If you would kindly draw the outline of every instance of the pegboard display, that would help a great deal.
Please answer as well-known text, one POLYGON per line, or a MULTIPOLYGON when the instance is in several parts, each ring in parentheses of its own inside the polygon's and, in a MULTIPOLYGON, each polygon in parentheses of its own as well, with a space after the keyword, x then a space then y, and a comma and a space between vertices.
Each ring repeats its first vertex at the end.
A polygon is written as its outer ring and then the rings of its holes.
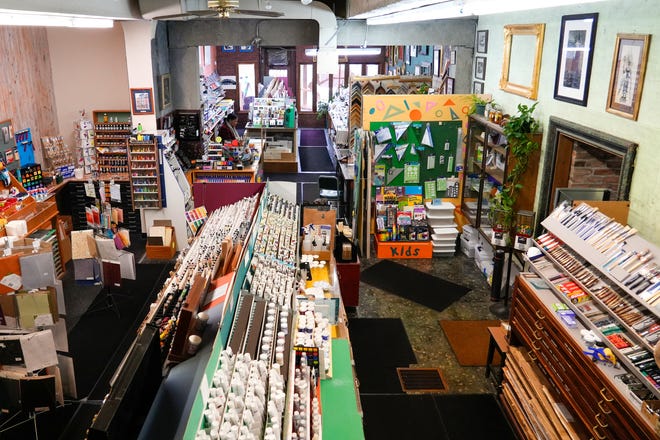
POLYGON ((425 199, 430 199, 441 197, 458 197, 458 188, 455 184, 458 180, 458 173, 463 163, 459 155, 462 143, 462 120, 454 121, 424 121, 372 122, 370 128, 375 137, 374 154, 374 164, 372 170, 372 183, 374 187, 387 186, 423 186, 425 199))
POLYGON ((0 158, 6 165, 7 169, 15 173, 20 166, 20 158, 14 137, 14 132, 12 122, 11 120, 0 121, 0 158))

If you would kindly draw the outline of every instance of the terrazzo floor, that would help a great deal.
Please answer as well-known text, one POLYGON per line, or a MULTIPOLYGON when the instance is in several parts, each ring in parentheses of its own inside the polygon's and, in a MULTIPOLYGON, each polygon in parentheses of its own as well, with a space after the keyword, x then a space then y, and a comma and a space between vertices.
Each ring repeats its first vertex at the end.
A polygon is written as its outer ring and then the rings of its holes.
MULTIPOLYGON (((489 380, 485 379, 485 367, 463 367, 458 363, 438 320, 476 320, 499 319, 488 310, 493 303, 490 299, 490 287, 472 259, 458 253, 453 257, 425 259, 402 259, 393 261, 467 287, 472 290, 441 312, 426 307, 361 282, 359 304, 354 310, 348 310, 349 316, 363 318, 401 318, 418 361, 414 366, 440 368, 447 384, 448 392, 456 394, 470 394, 493 393, 494 389, 489 380)), ((380 261, 376 258, 363 258, 361 262, 361 271, 380 261)))

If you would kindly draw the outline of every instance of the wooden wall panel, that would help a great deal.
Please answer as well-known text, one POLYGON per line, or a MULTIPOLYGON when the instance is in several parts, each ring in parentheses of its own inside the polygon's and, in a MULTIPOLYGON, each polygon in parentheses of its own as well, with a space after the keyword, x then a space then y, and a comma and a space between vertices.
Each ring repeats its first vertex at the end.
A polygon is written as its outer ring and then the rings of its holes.
POLYGON ((31 129, 35 145, 35 158, 39 163, 42 159, 39 137, 58 134, 55 101, 53 91, 51 67, 46 30, 41 27, 26 27, 0 26, 0 95, 0 120, 11 119, 15 131, 27 128, 31 129))

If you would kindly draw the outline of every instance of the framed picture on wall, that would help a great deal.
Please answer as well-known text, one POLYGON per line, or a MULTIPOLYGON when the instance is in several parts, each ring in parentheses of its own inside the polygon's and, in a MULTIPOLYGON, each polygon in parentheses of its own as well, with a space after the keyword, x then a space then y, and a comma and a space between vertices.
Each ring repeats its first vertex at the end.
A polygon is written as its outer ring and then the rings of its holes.
POLYGON ((417 56, 417 52, 418 46, 408 46, 409 50, 409 53, 410 57, 415 57, 417 56))
POLYGON ((479 81, 473 81, 473 94, 483 94, 484 92, 484 83, 479 81))
POLYGON ((454 49, 455 50, 451 50, 450 55, 450 63, 451 65, 455 65, 456 63, 456 50, 454 49))
POLYGON ((479 53, 483 53, 483 54, 487 53, 488 43, 488 30, 479 30, 476 34, 476 52, 479 53))
POLYGON ((441 49, 437 48, 439 49, 434 49, 433 58, 433 75, 436 76, 440 76, 440 65, 442 57, 441 56, 441 49))
POLYGON ((475 78, 482 80, 486 79, 485 78, 486 64, 486 57, 475 57, 475 70, 474 74, 475 78))
POLYGON ((454 92, 454 79, 450 77, 448 77, 446 81, 446 93, 449 94, 453 94, 454 92))
POLYGON ((583 106, 587 106, 587 101, 596 32, 596 28, 598 13, 584 14, 563 16, 560 35, 558 59, 556 71, 554 94, 555 99, 583 106))
POLYGON ((170 74, 169 73, 161 75, 160 85, 161 93, 161 108, 165 108, 171 104, 171 93, 170 74))
POLYGON ((151 88, 130 88, 131 94, 132 114, 154 114, 153 94, 151 88))
POLYGON ((613 59, 606 111, 633 120, 637 120, 648 55, 650 35, 646 34, 617 34, 616 42, 613 59))
POLYGON ((226 46, 222 46, 222 52, 235 52, 235 46, 230 46, 224 45, 226 46))
POLYGON ((426 56, 429 55, 428 48, 430 46, 424 45, 418 47, 418 55, 426 56))

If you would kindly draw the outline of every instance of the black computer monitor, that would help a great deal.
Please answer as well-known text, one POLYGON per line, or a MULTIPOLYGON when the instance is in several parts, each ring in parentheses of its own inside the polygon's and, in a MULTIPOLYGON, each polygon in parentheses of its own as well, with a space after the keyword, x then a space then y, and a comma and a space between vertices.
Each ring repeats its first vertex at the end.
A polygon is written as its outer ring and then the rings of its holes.
POLYGON ((610 190, 603 188, 583 188, 575 187, 573 188, 557 188, 555 192, 555 207, 560 205, 563 201, 567 201, 570 205, 575 200, 584 200, 607 201, 610 199, 610 190))

